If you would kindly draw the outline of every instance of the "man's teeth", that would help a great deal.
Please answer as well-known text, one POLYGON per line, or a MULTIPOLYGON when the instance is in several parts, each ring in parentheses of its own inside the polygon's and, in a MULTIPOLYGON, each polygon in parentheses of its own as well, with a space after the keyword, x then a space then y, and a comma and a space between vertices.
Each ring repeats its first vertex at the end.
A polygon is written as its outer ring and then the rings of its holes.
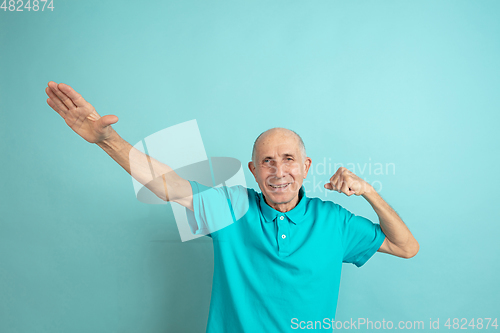
POLYGON ((290 184, 288 182, 287 184, 277 185, 272 185, 270 184, 271 187, 276 188, 280 188, 285 187, 290 184))

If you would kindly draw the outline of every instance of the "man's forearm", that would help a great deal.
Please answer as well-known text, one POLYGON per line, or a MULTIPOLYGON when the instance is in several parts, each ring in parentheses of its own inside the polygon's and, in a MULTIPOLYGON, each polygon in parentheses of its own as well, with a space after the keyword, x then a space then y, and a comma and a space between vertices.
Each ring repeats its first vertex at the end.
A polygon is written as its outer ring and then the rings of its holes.
POLYGON ((121 166, 131 175, 129 156, 130 151, 133 147, 129 143, 119 136, 116 131, 112 130, 111 136, 107 139, 103 141, 96 143, 102 149, 121 166))
POLYGON ((371 205, 379 217, 380 227, 390 242, 407 252, 414 253, 418 252, 419 245, 408 228, 399 216, 375 190, 370 186, 368 191, 362 195, 371 205))
POLYGON ((178 177, 169 166, 160 162, 136 149, 119 136, 117 132, 113 130, 111 136, 107 139, 96 144, 100 147, 114 160, 139 182, 144 185, 160 198, 164 200, 169 200, 168 196, 167 183, 169 188, 172 188, 178 177))

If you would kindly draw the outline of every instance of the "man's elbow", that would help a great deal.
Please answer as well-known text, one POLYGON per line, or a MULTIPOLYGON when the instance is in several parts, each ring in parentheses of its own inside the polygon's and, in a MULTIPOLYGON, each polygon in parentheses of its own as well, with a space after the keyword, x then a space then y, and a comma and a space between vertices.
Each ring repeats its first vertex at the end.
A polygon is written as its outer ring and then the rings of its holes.
POLYGON ((409 259, 415 256, 419 251, 419 243, 415 240, 411 246, 406 249, 404 257, 405 259, 409 259))

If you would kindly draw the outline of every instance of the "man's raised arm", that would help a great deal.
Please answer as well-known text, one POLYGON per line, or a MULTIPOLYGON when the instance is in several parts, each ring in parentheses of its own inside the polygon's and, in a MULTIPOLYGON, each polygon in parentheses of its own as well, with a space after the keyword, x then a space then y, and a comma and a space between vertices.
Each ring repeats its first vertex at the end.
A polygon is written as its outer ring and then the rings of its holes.
POLYGON ((354 194, 358 196, 363 196, 371 205, 379 217, 380 227, 386 237, 377 252, 385 253, 404 258, 411 258, 419 252, 419 244, 403 221, 395 211, 382 198, 369 183, 357 176, 345 167, 340 167, 336 172, 324 186, 326 189, 335 190, 348 196, 354 194))
POLYGON ((45 90, 49 97, 47 102, 66 122, 69 127, 89 143, 95 143, 100 147, 140 183, 144 185, 162 200, 176 202, 193 211, 191 184, 179 176, 167 165, 160 162, 136 149, 123 139, 119 135, 110 125, 118 122, 118 117, 114 115, 106 115, 102 117, 96 112, 94 107, 70 86, 63 83, 57 84, 51 80, 45 90), (158 175, 155 179, 151 180, 151 169, 158 175))

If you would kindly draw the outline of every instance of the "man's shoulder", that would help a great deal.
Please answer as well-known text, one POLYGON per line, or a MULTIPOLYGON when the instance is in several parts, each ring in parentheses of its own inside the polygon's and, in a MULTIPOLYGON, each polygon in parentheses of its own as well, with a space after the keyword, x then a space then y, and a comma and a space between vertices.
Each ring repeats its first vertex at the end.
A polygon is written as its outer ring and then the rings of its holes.
POLYGON ((204 183, 194 180, 188 180, 192 187, 193 191, 200 192, 204 192, 208 190, 214 190, 218 192, 224 192, 249 193, 253 193, 256 191, 251 188, 248 188, 245 186, 237 184, 238 185, 229 185, 224 183, 216 186, 208 185, 204 183))
POLYGON ((258 192, 257 192, 252 188, 241 185, 233 185, 229 186, 225 185, 226 186, 221 186, 226 189, 230 192, 232 192, 240 194, 245 194, 249 196, 253 196, 258 195, 258 192))
POLYGON ((324 217, 330 218, 334 217, 341 220, 347 220, 354 214, 349 210, 337 203, 329 200, 324 200, 320 198, 316 197, 308 197, 307 210, 312 211, 324 217))
POLYGON ((316 197, 307 197, 308 201, 309 208, 320 209, 330 209, 328 210, 334 209, 339 210, 343 207, 338 204, 332 201, 328 200, 324 200, 320 198, 316 197))

